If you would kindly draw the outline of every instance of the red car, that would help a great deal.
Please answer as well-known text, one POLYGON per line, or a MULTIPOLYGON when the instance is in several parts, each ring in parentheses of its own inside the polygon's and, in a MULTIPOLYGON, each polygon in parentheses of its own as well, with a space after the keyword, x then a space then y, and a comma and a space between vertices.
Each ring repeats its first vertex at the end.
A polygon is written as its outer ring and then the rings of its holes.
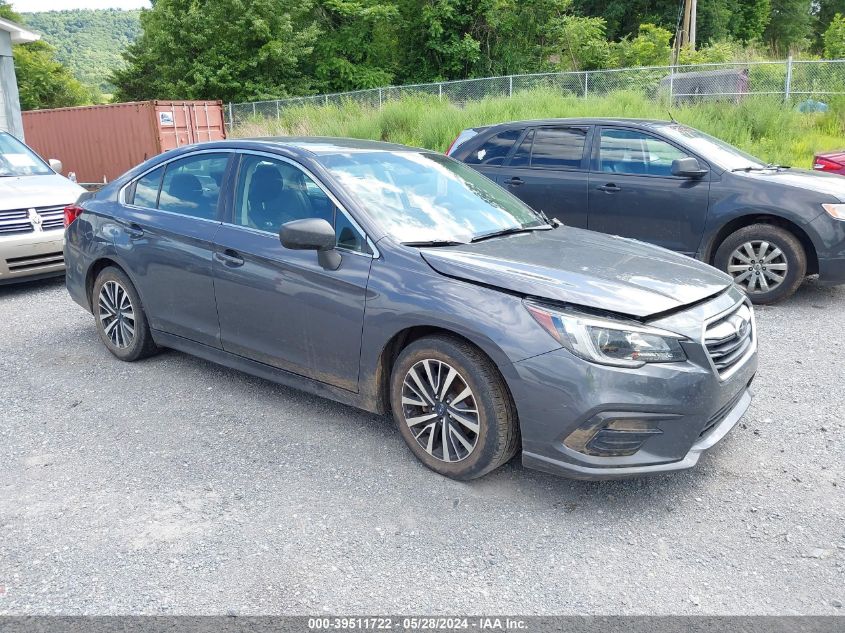
POLYGON ((814 170, 845 175, 845 150, 841 150, 818 154, 814 157, 813 166, 814 170))

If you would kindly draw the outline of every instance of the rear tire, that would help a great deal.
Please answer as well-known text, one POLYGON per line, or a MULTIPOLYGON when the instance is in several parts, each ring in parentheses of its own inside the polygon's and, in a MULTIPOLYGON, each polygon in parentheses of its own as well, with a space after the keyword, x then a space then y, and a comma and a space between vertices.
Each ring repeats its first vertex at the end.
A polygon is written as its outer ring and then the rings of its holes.
POLYGON ((94 283, 92 293, 92 307, 98 333, 103 343, 112 354, 123 361, 132 362, 155 354, 158 350, 150 332, 147 320, 138 293, 128 276, 120 269, 112 266, 101 270, 94 283))
POLYGON ((515 406, 502 376, 492 361, 471 344, 454 337, 442 335, 426 337, 413 342, 400 353, 391 375, 391 404, 394 418, 404 439, 415 456, 428 467, 442 475, 459 480, 468 480, 480 477, 506 463, 518 452, 520 437, 515 406))
POLYGON ((780 227, 768 224, 754 224, 740 229, 728 236, 719 246, 714 257, 714 265, 732 276, 737 284, 755 304, 772 304, 786 299, 796 291, 806 275, 807 259, 802 243, 790 232, 780 227))

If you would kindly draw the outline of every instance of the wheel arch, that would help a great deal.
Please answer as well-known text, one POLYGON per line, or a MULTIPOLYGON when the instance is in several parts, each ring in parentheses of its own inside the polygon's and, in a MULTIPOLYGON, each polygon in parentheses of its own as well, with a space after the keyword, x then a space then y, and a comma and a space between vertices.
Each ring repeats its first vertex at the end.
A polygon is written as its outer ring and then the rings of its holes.
POLYGON ((733 219, 721 227, 710 240, 707 246, 704 259, 709 264, 713 265, 716 252, 724 240, 737 230, 756 224, 768 224, 780 227, 792 233, 800 242, 804 250, 807 260, 807 275, 818 273, 819 269, 817 252, 812 240, 805 230, 795 223, 781 216, 762 212, 760 213, 749 213, 733 219))
MULTIPOLYGON (((501 363, 497 361, 495 352, 491 354, 491 350, 486 346, 458 331, 437 325, 414 325, 403 328, 391 336, 384 345, 378 357, 374 378, 373 390, 375 394, 379 412, 384 413, 390 413, 390 378, 396 361, 403 350, 412 343, 427 336, 442 335, 458 339, 476 348, 489 359, 501 374, 509 395, 513 401, 513 394, 509 384, 507 371, 503 371, 501 363)), ((505 357, 502 351, 500 359, 505 357)))

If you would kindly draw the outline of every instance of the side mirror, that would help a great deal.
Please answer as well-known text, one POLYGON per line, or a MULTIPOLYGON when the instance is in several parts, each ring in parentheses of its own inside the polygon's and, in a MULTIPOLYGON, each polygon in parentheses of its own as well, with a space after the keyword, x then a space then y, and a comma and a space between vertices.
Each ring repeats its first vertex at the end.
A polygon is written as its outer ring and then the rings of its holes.
POLYGON ((51 169, 57 173, 61 173, 63 170, 63 165, 61 161, 52 157, 48 162, 51 169))
POLYGON ((688 178, 701 178, 707 174, 708 170, 700 165, 697 159, 693 157, 687 157, 673 160, 671 166, 671 175, 688 178))
POLYGON ((318 254, 318 259, 322 267, 332 270, 337 270, 342 260, 341 255, 335 250, 336 244, 336 237, 334 228, 325 219, 315 218, 308 218, 288 222, 282 225, 279 232, 279 238, 283 247, 293 250, 316 250, 318 254))

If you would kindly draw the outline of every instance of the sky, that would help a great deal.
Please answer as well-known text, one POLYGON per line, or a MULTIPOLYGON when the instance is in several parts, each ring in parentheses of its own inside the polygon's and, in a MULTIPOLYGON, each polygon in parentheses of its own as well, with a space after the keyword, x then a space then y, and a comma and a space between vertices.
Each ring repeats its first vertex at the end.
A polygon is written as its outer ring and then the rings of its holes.
POLYGON ((109 8, 132 9, 150 6, 148 0, 12 0, 11 4, 14 10, 18 12, 35 12, 56 10, 85 8, 92 9, 109 8))

